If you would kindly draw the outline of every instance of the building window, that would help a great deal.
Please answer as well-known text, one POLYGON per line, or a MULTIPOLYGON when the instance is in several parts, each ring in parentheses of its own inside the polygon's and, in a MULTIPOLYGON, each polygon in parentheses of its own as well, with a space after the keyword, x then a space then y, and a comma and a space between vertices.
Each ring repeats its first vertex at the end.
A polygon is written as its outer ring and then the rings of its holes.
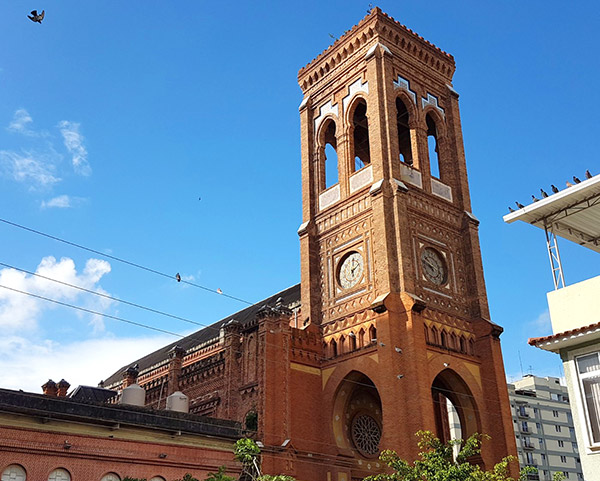
POLYGON ((19 465, 13 464, 6 467, 2 473, 1 481, 26 481, 26 473, 23 467, 19 465))
POLYGON ((156 476, 152 478, 148 481, 166 481, 164 480, 166 479, 161 476, 156 476))
POLYGON ((411 142, 411 134, 409 124, 409 113, 405 105, 401 99, 397 97, 396 102, 399 152, 400 160, 408 165, 413 165, 411 142))
POLYGON ((354 161, 353 163, 354 171, 357 171, 370 164, 370 158, 369 135, 367 115, 367 105, 361 98, 357 103, 352 119, 353 141, 353 153, 354 161))
POLYGON ((564 441, 560 440, 558 440, 558 446, 560 447, 564 447, 564 441))
POLYGON ((557 425, 555 425, 555 431, 557 432, 561 432, 561 426, 557 425))
POLYGON ((331 119, 326 122, 323 128, 321 142, 321 168, 320 189, 323 190, 332 186, 338 183, 338 162, 337 149, 336 126, 335 122, 331 119))
POLYGON ((433 118, 429 113, 426 116, 427 133, 428 147, 430 166, 430 173, 433 177, 440 178, 439 148, 437 127, 433 118))
POLYGON ((115 473, 108 473, 101 478, 101 481, 121 481, 121 478, 115 473))
POLYGON ((533 410, 534 414, 537 414, 538 413, 538 409, 534 407, 533 410))
POLYGON ((534 464, 534 458, 532 453, 528 452, 525 453, 526 457, 526 464, 530 465, 534 464))
POLYGON ((536 427, 539 432, 541 429, 541 425, 540 423, 536 423, 536 427))
POLYGON ((559 415, 558 411, 554 410, 553 411, 553 415, 554 417, 558 417, 559 415))
POLYGON ((53 470, 50 474, 48 478, 48 481, 71 481, 71 477, 69 473, 69 472, 64 469, 60 468, 53 470))
POLYGON ((583 396, 583 404, 585 411, 588 430, 593 443, 600 443, 600 365, 599 352, 587 355, 577 357, 576 361, 579 378, 579 384, 580 390, 583 396))
POLYGON ((523 432, 529 432, 528 424, 527 421, 522 421, 521 426, 523 432))
POLYGON ((562 463, 566 463, 566 456, 562 455, 561 454, 560 459, 562 463))

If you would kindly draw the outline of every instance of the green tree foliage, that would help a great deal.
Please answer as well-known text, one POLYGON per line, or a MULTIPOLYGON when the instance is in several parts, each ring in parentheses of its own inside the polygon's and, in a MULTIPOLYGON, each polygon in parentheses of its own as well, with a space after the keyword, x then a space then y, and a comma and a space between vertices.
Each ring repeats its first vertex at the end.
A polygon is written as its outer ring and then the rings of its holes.
POLYGON ((260 467, 260 448, 254 440, 247 438, 242 438, 237 441, 234 448, 234 456, 237 461, 241 462, 242 466, 242 478, 248 477, 254 481, 297 481, 293 477, 286 475, 274 475, 262 474, 260 467))
POLYGON ((220 466, 217 473, 208 473, 208 477, 204 480, 207 481, 234 481, 234 478, 225 474, 226 468, 226 466, 220 466))
POLYGON ((175 480, 173 481, 200 481, 187 472, 183 477, 183 478, 175 480))
POLYGON ((419 439, 418 443, 420 459, 416 460, 412 464, 400 458, 395 451, 386 450, 381 453, 380 459, 394 471, 390 474, 380 474, 367 477, 364 481, 525 481, 528 474, 537 472, 536 468, 528 467, 521 470, 518 478, 511 478, 509 470, 509 466, 517 461, 513 456, 508 456, 488 471, 483 471, 480 466, 470 463, 468 459, 480 453, 481 441, 488 437, 478 434, 471 435, 466 441, 454 440, 444 443, 437 438, 429 431, 419 431, 417 435, 419 439), (463 446, 455 460, 453 449, 457 445, 463 446))

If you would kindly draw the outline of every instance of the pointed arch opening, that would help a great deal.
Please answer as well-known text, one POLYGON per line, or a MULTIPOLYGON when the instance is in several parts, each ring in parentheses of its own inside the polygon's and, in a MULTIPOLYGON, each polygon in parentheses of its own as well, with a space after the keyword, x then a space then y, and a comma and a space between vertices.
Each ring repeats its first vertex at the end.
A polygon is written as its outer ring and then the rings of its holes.
POLYGON ((320 152, 321 161, 320 190, 324 190, 338 183, 339 181, 338 160, 336 130, 336 122, 332 119, 328 119, 323 126, 320 142, 321 147, 320 152))
POLYGON ((456 372, 450 369, 446 369, 437 375, 432 384, 431 390, 435 414, 436 434, 439 439, 446 441, 453 439, 465 439, 476 432, 480 432, 480 426, 479 415, 475 400, 468 386, 456 372))
POLYGON ((369 133, 367 114, 367 107, 366 102, 362 99, 358 99, 355 104, 352 119, 352 125, 353 153, 352 157, 353 161, 353 171, 357 171, 370 164, 371 160, 370 156, 369 133))
POLYGON ((413 163, 411 140, 411 134, 409 125, 410 117, 409 112, 404 102, 398 97, 396 100, 396 119, 398 135, 399 156, 400 161, 412 167, 413 163))
POLYGON ((376 343, 377 341, 377 331, 375 326, 373 325, 372 324, 369 328, 369 342, 372 343, 376 343))
POLYGON ((440 179, 440 169, 439 146, 438 130, 434 118, 429 112, 426 116, 427 132, 427 139, 431 177, 432 176, 440 179))

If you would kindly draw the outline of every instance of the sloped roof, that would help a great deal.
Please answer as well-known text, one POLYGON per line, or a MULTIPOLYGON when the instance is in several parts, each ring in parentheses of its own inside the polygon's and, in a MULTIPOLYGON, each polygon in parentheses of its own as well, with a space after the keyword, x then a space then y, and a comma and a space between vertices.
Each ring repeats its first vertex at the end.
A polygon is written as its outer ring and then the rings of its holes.
POLYGON ((174 347, 178 345, 187 351, 199 345, 205 345, 218 341, 221 328, 228 322, 233 319, 237 320, 244 327, 253 321, 258 311, 265 305, 275 305, 280 297, 282 306, 290 307, 300 302, 300 283, 290 287, 231 315, 215 323, 192 334, 174 342, 124 366, 107 378, 104 382, 105 386, 110 386, 122 380, 122 373, 130 366, 137 364, 140 374, 149 368, 168 359, 168 352, 174 347))
POLYGON ((104 403, 104 402, 118 394, 118 392, 116 391, 99 387, 87 386, 79 385, 68 398, 82 402, 104 403))
POLYGON ((528 344, 548 351, 559 352, 561 348, 566 348, 576 346, 584 342, 600 340, 600 323, 595 323, 589 325, 580 327, 570 330, 546 336, 532 338, 528 339, 528 344))

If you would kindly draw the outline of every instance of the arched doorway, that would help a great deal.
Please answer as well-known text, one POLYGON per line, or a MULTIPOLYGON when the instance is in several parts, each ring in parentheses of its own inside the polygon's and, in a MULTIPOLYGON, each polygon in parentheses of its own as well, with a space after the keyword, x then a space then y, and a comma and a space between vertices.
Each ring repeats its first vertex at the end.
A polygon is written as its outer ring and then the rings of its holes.
POLYGON ((454 370, 446 369, 437 375, 432 384, 432 395, 435 412, 436 432, 437 437, 444 442, 454 439, 465 439, 476 432, 480 432, 480 426, 479 415, 474 398, 469 388, 462 378, 454 370))
POLYGON ((352 371, 341 381, 334 398, 333 421, 333 428, 335 440, 338 447, 354 451, 356 455, 366 458, 376 458, 379 454, 379 445, 382 435, 382 415, 381 400, 376 386, 369 377, 357 371, 352 371))

